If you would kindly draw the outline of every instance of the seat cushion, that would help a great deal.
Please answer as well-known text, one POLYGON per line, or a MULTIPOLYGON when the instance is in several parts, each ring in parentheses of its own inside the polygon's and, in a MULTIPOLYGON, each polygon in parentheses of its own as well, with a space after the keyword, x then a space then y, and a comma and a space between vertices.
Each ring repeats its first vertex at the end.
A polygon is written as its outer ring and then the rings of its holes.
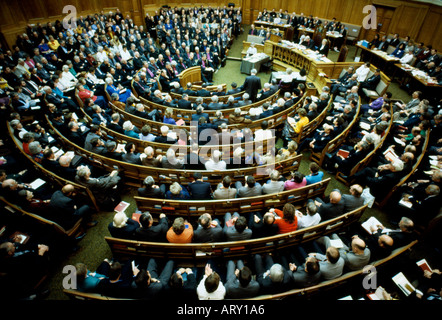
POLYGON ((379 97, 379 94, 375 91, 364 88, 363 87, 363 91, 366 96, 371 98, 375 97, 375 98, 379 97))
POLYGON ((383 82, 385 81, 380 81, 375 90, 376 90, 376 91, 378 95, 382 95, 382 94, 387 86, 387 83, 383 82))

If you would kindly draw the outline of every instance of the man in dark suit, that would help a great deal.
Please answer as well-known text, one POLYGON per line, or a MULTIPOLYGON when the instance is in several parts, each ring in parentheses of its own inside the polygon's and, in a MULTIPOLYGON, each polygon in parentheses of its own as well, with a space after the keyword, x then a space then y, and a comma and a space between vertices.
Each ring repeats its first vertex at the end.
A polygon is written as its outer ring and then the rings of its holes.
POLYGON ((256 273, 256 277, 257 281, 260 285, 262 294, 270 294, 284 292, 293 288, 293 280, 290 271, 286 269, 280 264, 274 262, 272 256, 268 255, 265 256, 265 264, 261 255, 257 254, 254 258, 254 261, 256 273))
POLYGON ((259 98, 257 98, 257 101, 260 101, 265 99, 271 96, 274 92, 270 90, 270 85, 269 83, 265 83, 262 90, 261 90, 259 98))
POLYGON ((234 261, 230 260, 227 263, 227 280, 225 284, 226 294, 226 298, 231 299, 241 299, 253 297, 257 296, 259 292, 260 287, 257 281, 252 279, 252 271, 246 266, 244 266, 243 260, 237 260, 236 265, 234 261))
POLYGON ((375 90, 376 87, 379 83, 381 79, 380 74, 380 69, 376 69, 374 74, 370 77, 364 81, 360 83, 359 90, 359 95, 360 95, 364 94, 362 89, 365 88, 369 90, 375 90))
POLYGON ((141 241, 156 242, 166 242, 166 235, 168 228, 168 220, 163 212, 160 214, 158 223, 154 224, 154 221, 152 216, 149 212, 145 212, 141 214, 139 219, 140 227, 135 230, 134 235, 135 240, 141 241))
POLYGON ((357 86, 358 82, 357 81, 357 75, 353 73, 350 77, 343 81, 338 84, 333 84, 331 87, 331 92, 332 96, 334 94, 344 93, 344 94, 348 91, 354 86, 357 86))
POLYGON ((68 230, 80 219, 83 218, 83 220, 88 221, 86 225, 90 227, 95 225, 98 223, 95 221, 90 221, 91 215, 91 208, 87 205, 78 206, 73 198, 75 194, 75 189, 73 185, 67 184, 60 190, 55 191, 51 198, 49 206, 50 206, 54 220, 58 222, 61 226, 68 230))
POLYGON ((355 185, 351 185, 349 190, 350 194, 346 194, 342 195, 342 200, 344 203, 344 213, 346 213, 354 210, 363 206, 364 204, 364 199, 361 195, 363 191, 363 189, 360 185, 354 184, 355 185))
POLYGON ((146 98, 149 96, 150 92, 151 91, 149 86, 145 83, 140 80, 140 77, 137 73, 133 78, 133 87, 137 94, 142 97, 145 98, 146 98))
POLYGON ((218 219, 212 220, 210 213, 204 213, 199 217, 198 222, 198 227, 194 231, 194 236, 193 241, 197 243, 206 243, 219 242, 224 240, 223 235, 223 230, 218 219))
MULTIPOLYGON (((342 201, 342 196, 339 190, 333 190, 329 196, 329 202, 325 202, 318 198, 314 200, 316 205, 319 206, 318 214, 321 216, 322 220, 327 220, 335 218, 343 214, 344 212, 344 201, 342 201)), ((312 199, 308 201, 313 201, 312 199)))
POLYGON ((195 172, 193 175, 194 181, 188 185, 188 189, 191 196, 191 199, 198 200, 208 200, 212 199, 212 191, 211 186, 209 182, 205 182, 204 183, 202 174, 199 172, 195 172))
POLYGON ((106 124, 106 127, 111 130, 112 130, 121 134, 124 134, 124 131, 120 123, 120 117, 119 113, 115 112, 117 113, 113 113, 111 117, 111 122, 106 124))
POLYGON ((226 95, 231 95, 241 92, 241 89, 236 86, 238 85, 234 82, 233 81, 231 85, 232 89, 228 90, 226 93, 226 95))
POLYGON ((388 41, 386 36, 384 36, 386 35, 382 36, 381 40, 378 45, 377 48, 378 49, 382 51, 386 51, 388 47, 391 44, 388 41))
POLYGON ((217 110, 221 109, 222 105, 223 104, 219 103, 219 99, 217 95, 213 95, 211 98, 211 102, 208 105, 208 110, 217 110))
POLYGON ((85 142, 85 137, 81 131, 78 123, 73 121, 71 121, 68 125, 68 129, 67 138, 73 143, 79 146, 83 147, 85 142))
POLYGON ((199 122, 199 120, 201 117, 205 117, 208 122, 209 120, 209 116, 208 114, 204 112, 204 108, 203 107, 199 105, 196 109, 196 113, 194 115, 193 113, 191 119, 192 123, 194 121, 199 122))
POLYGON ((413 196, 409 196, 409 200, 412 204, 412 208, 404 208, 404 211, 408 213, 409 212, 408 216, 419 225, 423 226, 427 226, 430 221, 439 213, 440 205, 440 188, 435 184, 431 184, 426 187, 424 197, 421 199, 417 199, 413 196))
POLYGON ((188 94, 184 93, 182 95, 182 99, 178 100, 177 103, 177 107, 181 109, 185 109, 190 110, 192 109, 192 102, 189 101, 189 97, 188 94))
POLYGON ((210 97, 211 95, 210 96, 210 91, 207 90, 207 84, 205 83, 203 83, 201 89, 197 91, 197 96, 202 97, 210 97))
POLYGON ((263 119, 269 117, 273 115, 273 110, 271 110, 269 109, 270 105, 271 104, 267 102, 263 104, 262 107, 263 112, 259 115, 259 119, 263 119))
POLYGON ((192 90, 191 91, 192 84, 190 81, 188 84, 187 82, 186 88, 183 92, 183 94, 188 94, 190 96, 197 96, 197 95, 196 91, 192 90))
POLYGON ((252 102, 256 102, 257 100, 257 94, 258 92, 262 87, 260 78, 256 76, 257 72, 256 68, 251 70, 251 75, 247 77, 246 77, 245 81, 241 87, 240 86, 240 91, 245 91, 249 96, 252 102))
POLYGON ((202 159, 198 154, 199 149, 198 144, 194 143, 195 144, 192 144, 190 153, 187 154, 185 160, 185 169, 192 170, 205 170, 205 160, 202 159))

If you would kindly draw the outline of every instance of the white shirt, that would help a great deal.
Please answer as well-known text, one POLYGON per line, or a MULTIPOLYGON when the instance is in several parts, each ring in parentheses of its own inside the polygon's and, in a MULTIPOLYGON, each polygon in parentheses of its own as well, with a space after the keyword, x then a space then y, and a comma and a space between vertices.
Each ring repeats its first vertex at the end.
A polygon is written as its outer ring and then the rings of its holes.
POLYGON ((370 70, 370 68, 365 66, 366 65, 363 65, 358 68, 357 68, 355 72, 357 75, 357 81, 360 82, 364 81, 367 77, 368 74, 370 70))
POLYGON ((413 58, 414 57, 412 53, 407 53, 398 61, 402 64, 407 64, 411 62, 413 58))
POLYGON ((304 215, 301 217, 298 216, 298 229, 305 228, 317 225, 321 220, 321 216, 317 213, 312 216, 308 215, 304 215))
POLYGON ((246 56, 251 56, 257 53, 257 49, 254 47, 249 47, 246 53, 248 55, 246 56))
POLYGON ((226 170, 226 162, 222 160, 218 162, 214 162, 213 159, 209 159, 205 164, 205 165, 206 170, 212 171, 213 170, 218 170, 218 171, 222 170, 226 170))
POLYGON ((224 285, 220 282, 217 289, 213 292, 212 293, 208 293, 204 285, 204 283, 207 277, 208 276, 204 275, 197 288, 197 292, 199 300, 223 300, 225 296, 226 292, 224 285))
POLYGON ((120 53, 122 59, 127 61, 131 59, 132 59, 132 57, 128 50, 124 51, 126 50, 121 50, 120 53))
POLYGON ((69 71, 65 72, 66 71, 62 72, 63 76, 61 77, 67 81, 73 82, 76 83, 77 81, 76 77, 69 71))
POLYGON ((273 137, 272 131, 270 129, 262 130, 264 129, 260 129, 255 132, 255 141, 260 141, 272 139, 273 137))
POLYGON ((291 83, 294 78, 296 78, 296 73, 291 72, 293 73, 289 74, 285 74, 281 76, 281 81, 285 83, 291 83))
POLYGON ((108 60, 108 57, 105 51, 100 51, 102 52, 97 52, 96 56, 98 61, 101 63, 108 60))

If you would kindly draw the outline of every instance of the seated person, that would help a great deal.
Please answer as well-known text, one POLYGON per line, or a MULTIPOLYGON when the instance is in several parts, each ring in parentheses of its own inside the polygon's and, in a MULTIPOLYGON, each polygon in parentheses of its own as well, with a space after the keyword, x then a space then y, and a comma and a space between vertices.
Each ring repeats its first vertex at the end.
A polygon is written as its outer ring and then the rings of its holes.
POLYGON ((138 195, 141 197, 152 198, 163 199, 165 196, 165 185, 160 186, 156 185, 154 180, 152 176, 148 176, 144 179, 143 183, 143 187, 142 188, 138 188, 138 195))
POLYGON ((192 225, 186 221, 181 217, 179 217, 174 220, 172 227, 167 231, 166 236, 168 242, 173 243, 190 243, 192 242, 193 234, 194 234, 192 225))
POLYGON ((140 226, 135 230, 133 235, 134 239, 139 241, 158 242, 166 242, 166 234, 168 230, 168 221, 164 213, 159 214, 159 222, 154 224, 153 216, 148 212, 141 213, 139 220, 140 226))
POLYGON ((114 216, 113 221, 108 225, 108 229, 112 237, 116 238, 127 239, 134 239, 134 233, 136 229, 140 227, 138 222, 126 216, 126 213, 122 212, 117 212, 114 216))

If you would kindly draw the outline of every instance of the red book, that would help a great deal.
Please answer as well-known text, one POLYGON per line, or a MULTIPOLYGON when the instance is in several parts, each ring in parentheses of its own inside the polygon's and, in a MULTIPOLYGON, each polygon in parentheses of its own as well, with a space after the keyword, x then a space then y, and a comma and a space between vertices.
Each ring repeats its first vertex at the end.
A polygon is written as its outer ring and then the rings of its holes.
POLYGON ((427 270, 427 271, 432 272, 432 270, 427 261, 425 260, 427 259, 423 259, 415 263, 424 271, 427 270))
POLYGON ((340 156, 344 157, 342 158, 347 158, 350 152, 346 150, 340 149, 337 154, 340 156))
POLYGON ((130 204, 124 201, 121 201, 114 209, 114 211, 118 212, 122 212, 129 207, 130 204))

